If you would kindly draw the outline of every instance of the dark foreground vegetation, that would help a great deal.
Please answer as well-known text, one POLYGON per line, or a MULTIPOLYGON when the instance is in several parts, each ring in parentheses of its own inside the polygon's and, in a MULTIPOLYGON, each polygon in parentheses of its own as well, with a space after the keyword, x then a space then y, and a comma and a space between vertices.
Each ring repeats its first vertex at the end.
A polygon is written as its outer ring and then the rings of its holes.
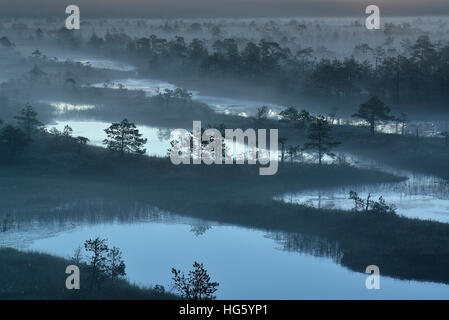
MULTIPOLYGON (((0 248, 0 299, 173 299, 177 298, 175 295, 152 289, 141 288, 122 279, 107 279, 102 282, 100 287, 92 290, 87 286, 81 285, 80 290, 67 290, 64 284, 68 275, 64 273, 67 266, 74 262, 65 259, 45 254, 30 252, 21 252, 14 249, 4 248, 0 248)), ((89 283, 90 271, 90 267, 86 265, 80 266, 81 284, 85 283, 89 283)))

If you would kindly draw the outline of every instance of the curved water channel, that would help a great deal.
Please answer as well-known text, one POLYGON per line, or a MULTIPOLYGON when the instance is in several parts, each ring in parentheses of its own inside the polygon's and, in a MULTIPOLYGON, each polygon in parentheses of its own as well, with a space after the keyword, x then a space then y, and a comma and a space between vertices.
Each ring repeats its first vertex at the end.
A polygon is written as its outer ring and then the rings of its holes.
POLYGON ((127 268, 127 276, 130 281, 143 286, 164 285, 167 290, 171 288, 171 268, 189 269, 194 261, 203 262, 213 279, 221 283, 216 296, 220 299, 432 299, 449 297, 449 286, 436 283, 398 280, 385 276, 381 277, 381 290, 367 290, 365 286, 366 275, 348 270, 339 264, 343 255, 338 243, 294 233, 264 231, 234 226, 174 215, 145 205, 122 203, 110 200, 93 199, 88 201, 65 203, 42 212, 21 212, 16 214, 17 219, 12 229, 0 234, 0 243, 5 246, 48 253, 70 258, 78 247, 87 239, 97 237, 108 238, 108 244, 121 247, 127 268))
MULTIPOLYGON (((61 205, 39 214, 32 213, 16 214, 17 220, 12 222, 9 230, 0 234, 0 245, 15 247, 25 250, 36 250, 70 258, 76 248, 87 239, 99 236, 109 239, 109 243, 122 249, 127 267, 127 276, 130 281, 145 286, 161 284, 170 290, 171 268, 189 269, 194 261, 203 262, 214 280, 221 283, 216 297, 225 299, 425 299, 449 297, 449 286, 443 284, 400 280, 387 277, 381 277, 381 290, 367 290, 365 286, 366 274, 352 272, 339 264, 341 253, 337 243, 331 243, 316 237, 307 237, 295 233, 269 232, 177 216, 157 209, 136 204, 112 204, 100 199, 80 201, 61 205)), ((382 195, 389 202, 396 203, 400 214, 415 217, 449 222, 449 195, 447 182, 433 177, 418 175, 408 172, 400 172, 382 165, 382 169, 410 178, 406 182, 315 190, 279 195, 279 200, 332 208, 350 208, 351 204, 347 198, 348 190, 356 190, 363 196, 369 192, 374 196, 382 195)), ((261 102, 204 96, 195 91, 194 98, 206 103, 223 112, 250 113, 261 102)), ((103 130, 109 124, 96 121, 73 121, 56 122, 60 129, 68 123, 74 130, 74 134, 88 137, 93 144, 100 145, 105 136, 103 130)), ((149 154, 165 156, 169 147, 167 130, 142 126, 140 130, 149 140, 149 154)), ((116 80, 128 89, 140 89, 149 94, 175 86, 164 81, 135 79, 116 80)), ((95 67, 95 61, 101 61, 100 67, 115 66, 114 61, 100 59, 89 62, 95 67)), ((66 104, 62 108, 87 108, 96 106, 79 106, 66 104)), ((65 102, 52 102, 57 110, 65 102)), ((88 61, 86 57, 72 57, 73 60, 88 61)), ((131 67, 120 63, 120 69, 131 67)))

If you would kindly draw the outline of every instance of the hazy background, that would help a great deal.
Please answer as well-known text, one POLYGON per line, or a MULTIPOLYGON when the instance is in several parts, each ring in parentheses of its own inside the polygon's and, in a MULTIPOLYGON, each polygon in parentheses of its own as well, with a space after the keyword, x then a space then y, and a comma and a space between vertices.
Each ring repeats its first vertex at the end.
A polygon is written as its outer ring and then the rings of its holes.
POLYGON ((252 17, 275 16, 356 16, 363 15, 367 5, 374 4, 379 6, 383 15, 399 16, 408 15, 445 15, 449 13, 449 0, 429 0, 425 1, 415 0, 291 0, 125 0, 17 0, 13 1, 5 0, 0 0, 0 17, 35 17, 52 16, 64 14, 65 7, 70 4, 75 4, 79 6, 84 17, 116 17, 120 18, 133 17, 163 18, 190 17, 252 17))

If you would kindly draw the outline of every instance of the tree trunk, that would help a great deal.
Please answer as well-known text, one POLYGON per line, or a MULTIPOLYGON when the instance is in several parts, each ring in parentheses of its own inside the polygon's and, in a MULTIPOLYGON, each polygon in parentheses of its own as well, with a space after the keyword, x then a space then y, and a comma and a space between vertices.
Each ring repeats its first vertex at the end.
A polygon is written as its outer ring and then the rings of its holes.
POLYGON ((369 201, 371 194, 370 196, 370 192, 367 198, 366 203, 365 212, 368 212, 369 206, 369 201))
POLYGON ((285 162, 284 161, 284 159, 285 149, 284 144, 281 144, 281 163, 285 162))
POLYGON ((319 165, 323 164, 322 163, 322 153, 321 142, 321 138, 318 143, 319 143, 318 148, 319 161, 319 165))
POLYGON ((398 56, 397 60, 395 85, 395 102, 398 103, 399 103, 400 95, 400 66, 399 62, 400 60, 398 56))
POLYGON ((123 158, 124 154, 125 145, 124 138, 124 132, 122 132, 121 147, 121 155, 123 158))

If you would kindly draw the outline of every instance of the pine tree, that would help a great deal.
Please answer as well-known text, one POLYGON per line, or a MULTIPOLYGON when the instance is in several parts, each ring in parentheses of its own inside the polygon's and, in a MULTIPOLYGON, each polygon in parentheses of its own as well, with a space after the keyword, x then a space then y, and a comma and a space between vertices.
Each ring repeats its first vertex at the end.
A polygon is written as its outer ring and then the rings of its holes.
POLYGON ((86 240, 84 244, 84 247, 88 255, 87 258, 91 269, 90 290, 92 290, 98 283, 100 279, 107 269, 107 256, 109 249, 106 243, 107 239, 103 239, 96 237, 98 238, 86 240))
POLYGON ((211 282, 211 279, 204 267, 202 263, 195 262, 193 266, 195 270, 189 271, 187 278, 182 271, 172 268, 174 286, 178 291, 181 295, 183 299, 190 300, 213 300, 216 298, 214 294, 217 290, 219 283, 215 282, 211 282))
MULTIPOLYGON (((294 145, 289 145, 287 148, 286 152, 289 158, 290 158, 290 162, 293 163, 293 160, 297 157, 298 153, 298 152, 302 151, 302 150, 299 145, 293 146, 294 145)), ((301 160, 303 160, 302 158, 301 160)))
POLYGON ((357 113, 352 115, 352 117, 360 118, 368 122, 370 126, 370 133, 374 136, 376 122, 380 120, 391 120, 395 118, 387 114, 390 113, 390 108, 385 105, 381 100, 374 96, 364 103, 359 105, 359 109, 357 113))
POLYGON ((257 117, 256 115, 257 121, 259 121, 260 122, 267 119, 269 114, 269 108, 267 106, 263 106, 257 109, 257 117))
POLYGON ((66 138, 71 138, 73 133, 73 129, 69 126, 67 124, 64 128, 62 135, 66 138))
POLYGON ((285 145, 287 141, 287 138, 280 137, 279 139, 279 143, 281 146, 281 163, 285 162, 284 161, 285 155, 285 145))
POLYGON ((107 257, 107 272, 109 276, 112 280, 121 279, 123 279, 126 275, 126 267, 124 262, 122 258, 122 253, 120 249, 116 247, 114 247, 108 252, 107 257))
POLYGON ((31 139, 32 134, 36 131, 41 127, 44 125, 38 120, 37 119, 37 114, 34 110, 32 106, 28 105, 23 109, 22 109, 19 116, 14 117, 18 122, 19 127, 21 127, 25 133, 28 139, 31 139))
POLYGON ((295 121, 299 119, 299 114, 297 109, 293 107, 288 107, 288 108, 280 112, 279 115, 280 116, 282 117, 282 120, 287 121, 295 121))
POLYGON ((146 150, 142 147, 147 143, 147 139, 142 138, 142 134, 140 134, 134 123, 129 122, 126 118, 122 122, 118 123, 113 123, 109 128, 105 129, 108 138, 103 141, 103 144, 107 145, 107 149, 117 152, 119 152, 122 156, 127 153, 132 154, 145 154, 146 150))
POLYGON ((311 123, 308 136, 309 142, 304 144, 305 149, 317 149, 319 162, 320 166, 322 163, 322 157, 326 154, 332 157, 336 155, 330 152, 331 148, 341 143, 336 141, 331 137, 330 133, 332 130, 332 126, 328 122, 323 116, 316 117, 314 122, 311 123))

